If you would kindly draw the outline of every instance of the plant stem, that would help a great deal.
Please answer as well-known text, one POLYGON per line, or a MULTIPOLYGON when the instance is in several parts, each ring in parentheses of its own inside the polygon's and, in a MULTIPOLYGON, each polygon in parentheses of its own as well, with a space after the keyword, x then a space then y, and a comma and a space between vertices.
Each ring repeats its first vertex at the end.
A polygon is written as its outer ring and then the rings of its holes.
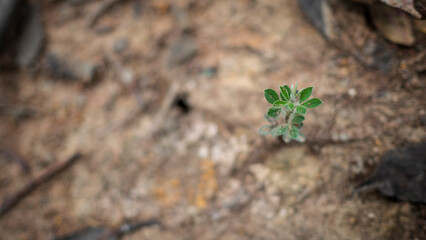
POLYGON ((285 122, 288 123, 289 118, 294 111, 298 105, 297 106, 295 102, 294 104, 294 108, 292 109, 290 110, 292 111, 287 112, 285 119, 285 122))

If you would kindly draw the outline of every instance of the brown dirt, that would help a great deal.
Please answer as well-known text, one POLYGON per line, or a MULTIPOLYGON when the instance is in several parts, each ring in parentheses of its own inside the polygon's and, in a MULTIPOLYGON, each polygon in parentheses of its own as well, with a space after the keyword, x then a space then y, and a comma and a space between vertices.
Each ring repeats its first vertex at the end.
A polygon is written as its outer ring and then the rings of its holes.
POLYGON ((330 46, 303 17, 295 1, 282 0, 252 1, 199 1, 181 0, 174 4, 189 9, 188 14, 198 48, 196 57, 182 66, 168 67, 168 47, 179 39, 180 31, 173 15, 167 8, 170 1, 145 1, 141 18, 134 18, 132 4, 128 2, 116 6, 94 27, 113 26, 113 32, 101 35, 86 27, 88 17, 96 8, 100 0, 75 8, 62 3, 43 2, 43 15, 48 36, 48 50, 72 58, 103 64, 105 55, 110 54, 114 40, 124 37, 129 40, 130 46, 119 58, 125 66, 132 69, 140 82, 142 96, 147 105, 141 112, 130 90, 122 84, 110 66, 105 67, 103 79, 89 85, 78 82, 65 82, 51 77, 45 72, 32 76, 26 73, 1 73, 0 101, 32 109, 36 113, 30 118, 17 121, 16 114, 1 114, 0 119, 1 147, 13 150, 23 156, 33 169, 30 175, 22 174, 16 163, 1 160, 0 193, 2 197, 9 196, 46 166, 66 158, 78 150, 86 156, 66 172, 40 188, 0 219, 0 239, 49 239, 89 226, 117 226, 124 221, 158 218, 164 225, 143 229, 123 239, 426 239, 425 207, 390 200, 374 193, 351 196, 352 189, 370 174, 385 151, 407 143, 418 142, 425 138, 425 119, 424 75, 411 81, 389 76, 363 67, 353 58, 330 46), (302 87, 314 86, 314 95, 323 99, 326 104, 309 112, 303 131, 308 139, 306 143, 286 144, 269 136, 264 138, 257 134, 257 129, 265 123, 262 116, 268 105, 263 98, 263 89, 296 82, 302 87), (171 82, 177 82, 191 109, 186 114, 178 107, 172 107, 157 124, 156 118, 171 82), (205 68, 217 67, 217 74, 207 78, 205 68), (347 94, 351 88, 357 90, 355 95, 347 94))

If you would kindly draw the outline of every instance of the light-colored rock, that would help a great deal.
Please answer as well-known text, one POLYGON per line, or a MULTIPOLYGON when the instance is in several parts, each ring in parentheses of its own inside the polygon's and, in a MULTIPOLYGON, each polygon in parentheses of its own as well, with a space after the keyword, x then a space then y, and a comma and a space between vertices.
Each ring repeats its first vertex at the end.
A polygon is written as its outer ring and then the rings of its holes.
POLYGON ((370 6, 369 7, 370 13, 372 20, 378 31, 382 35, 391 42, 407 46, 412 46, 415 42, 415 40, 411 23, 409 16, 400 10, 393 8, 387 6, 383 4, 375 4, 370 6))
POLYGON ((262 164, 254 164, 249 167, 250 171, 255 177, 258 182, 262 182, 267 178, 271 171, 268 167, 262 164))

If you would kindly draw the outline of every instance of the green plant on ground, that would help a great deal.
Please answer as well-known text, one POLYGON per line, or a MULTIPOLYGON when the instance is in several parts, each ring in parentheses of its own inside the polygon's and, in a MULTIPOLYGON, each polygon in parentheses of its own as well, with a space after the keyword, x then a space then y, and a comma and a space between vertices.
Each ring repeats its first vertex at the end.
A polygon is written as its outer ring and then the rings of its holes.
POLYGON ((308 98, 312 95, 313 87, 309 87, 305 88, 300 91, 297 90, 297 82, 296 87, 284 85, 285 86, 280 86, 279 96, 277 92, 272 89, 268 89, 264 90, 264 94, 267 101, 272 105, 263 116, 270 124, 263 126, 259 129, 259 134, 263 135, 282 136, 282 139, 287 143, 293 139, 300 142, 304 142, 305 138, 303 134, 301 134, 300 130, 303 126, 303 122, 305 119, 306 113, 308 108, 315 108, 319 106, 323 103, 319 98, 308 98))

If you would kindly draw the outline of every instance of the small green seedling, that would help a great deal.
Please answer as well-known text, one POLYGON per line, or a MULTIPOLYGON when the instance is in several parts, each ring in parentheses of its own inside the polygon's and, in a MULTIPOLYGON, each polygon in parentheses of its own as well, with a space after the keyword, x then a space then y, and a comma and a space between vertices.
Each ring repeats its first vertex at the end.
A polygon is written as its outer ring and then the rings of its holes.
POLYGON ((282 139, 287 143, 293 139, 300 142, 304 142, 305 138, 303 134, 301 134, 300 130, 303 126, 303 122, 305 119, 307 108, 315 108, 319 106, 323 103, 319 98, 313 98, 309 99, 313 91, 313 87, 304 88, 300 91, 297 90, 297 82, 296 87, 284 85, 285 86, 280 86, 279 96, 276 91, 269 89, 264 90, 264 94, 267 101, 272 105, 264 115, 264 117, 270 124, 263 126, 259 129, 259 134, 264 135, 270 134, 273 136, 282 136, 282 139))

